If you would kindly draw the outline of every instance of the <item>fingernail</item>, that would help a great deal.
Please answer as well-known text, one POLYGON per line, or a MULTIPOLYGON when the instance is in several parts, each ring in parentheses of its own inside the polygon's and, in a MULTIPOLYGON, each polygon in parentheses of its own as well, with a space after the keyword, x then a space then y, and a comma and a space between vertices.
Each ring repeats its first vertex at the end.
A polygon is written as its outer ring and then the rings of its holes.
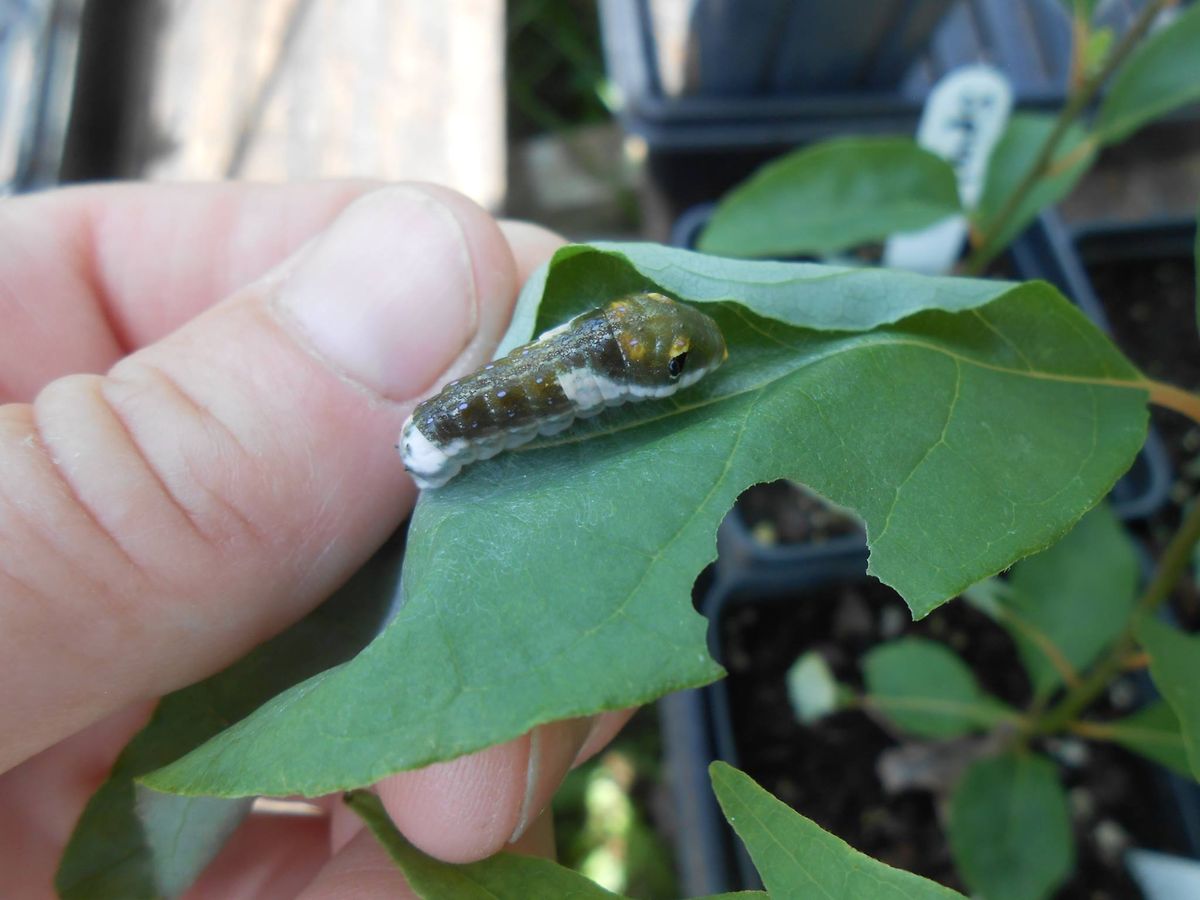
POLYGON ((540 779, 540 772, 542 761, 542 728, 534 728, 530 733, 525 789, 519 813, 518 821, 507 843, 513 844, 522 837, 540 810, 534 808, 540 779))
POLYGON ((346 376, 393 400, 408 400, 425 392, 459 355, 475 333, 477 309, 475 283, 468 247, 461 225, 450 209, 417 188, 395 187, 374 192, 351 204, 309 250, 285 282, 278 296, 278 306, 298 326, 312 349, 346 376))

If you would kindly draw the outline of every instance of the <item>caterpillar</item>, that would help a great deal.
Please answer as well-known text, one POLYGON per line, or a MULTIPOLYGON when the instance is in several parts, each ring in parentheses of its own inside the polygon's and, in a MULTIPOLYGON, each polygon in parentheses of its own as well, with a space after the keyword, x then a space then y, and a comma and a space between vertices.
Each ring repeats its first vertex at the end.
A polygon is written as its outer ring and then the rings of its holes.
POLYGON ((559 433, 576 420, 629 401, 666 397, 691 385, 719 366, 728 356, 723 335, 713 318, 659 293, 647 292, 626 296, 579 315, 469 375, 447 384, 439 393, 419 404, 402 428, 398 447, 406 468, 421 489, 442 487, 470 462, 489 458, 540 436, 559 433))

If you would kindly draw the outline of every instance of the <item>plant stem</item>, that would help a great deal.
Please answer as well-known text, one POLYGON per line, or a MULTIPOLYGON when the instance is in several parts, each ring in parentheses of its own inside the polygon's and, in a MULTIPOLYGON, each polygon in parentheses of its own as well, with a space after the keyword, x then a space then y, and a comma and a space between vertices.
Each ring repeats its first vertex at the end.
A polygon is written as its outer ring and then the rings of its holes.
POLYGON ((1137 45, 1161 10, 1174 0, 1152 0, 1143 7, 1138 17, 1109 54, 1099 71, 1083 81, 1077 90, 1073 90, 1057 118, 1051 132, 1043 143, 1034 161, 988 225, 982 241, 976 247, 964 266, 964 272, 969 275, 979 275, 999 250, 995 245, 997 235, 1001 234, 1017 213, 1028 195, 1053 164, 1059 146, 1073 123, 1091 103, 1100 89, 1137 45))
POLYGON ((1053 733, 1071 725, 1074 719, 1103 692, 1108 685, 1124 668, 1129 657, 1137 649, 1134 633, 1137 620, 1143 616, 1152 614, 1169 595, 1189 564, 1193 548, 1200 539, 1200 501, 1193 503, 1179 529, 1172 538, 1159 561, 1153 577, 1138 600, 1124 628, 1108 653, 1075 688, 1070 689, 1059 703, 1034 722, 1032 727, 1036 733, 1053 733))
POLYGON ((1148 667, 1150 660, 1149 655, 1143 651, 1133 653, 1122 661, 1121 666, 1124 671, 1137 671, 1148 667))
POLYGON ((1085 56, 1091 33, 1090 22, 1086 10, 1081 8, 1079 3, 1073 4, 1071 19, 1072 23, 1071 58, 1069 69, 1069 91, 1075 91, 1081 88, 1086 78, 1085 56))
POLYGON ((1068 724, 1068 730, 1073 733, 1092 740, 1105 741, 1112 739, 1114 731, 1110 726, 1104 723, 1081 721, 1075 721, 1068 724))

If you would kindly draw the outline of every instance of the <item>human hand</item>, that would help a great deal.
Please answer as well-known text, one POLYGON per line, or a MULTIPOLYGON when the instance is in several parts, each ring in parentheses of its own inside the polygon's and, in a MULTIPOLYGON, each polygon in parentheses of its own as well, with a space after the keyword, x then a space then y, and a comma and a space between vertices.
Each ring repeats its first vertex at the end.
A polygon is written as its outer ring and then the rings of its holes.
MULTIPOLYGON (((562 241, 539 227, 493 220, 471 202, 447 189, 421 185, 384 188, 345 183, 289 186, 114 186, 63 191, 0 201, 0 449, 0 833, 0 896, 50 896, 57 861, 81 810, 126 741, 144 723, 155 699, 224 667, 316 606, 368 558, 411 510, 416 493, 394 450, 395 436, 414 403, 438 384, 482 365, 503 333, 520 284, 562 241)), ((512 742, 383 781, 377 788, 397 826, 423 850, 452 862, 483 858, 520 837, 515 849, 548 853, 553 840, 543 810, 567 769, 604 745, 628 716, 620 713, 544 726, 512 742)), ((335 802, 318 820, 253 816, 237 831, 189 896, 334 896, 404 896, 401 877, 367 833, 335 802)))

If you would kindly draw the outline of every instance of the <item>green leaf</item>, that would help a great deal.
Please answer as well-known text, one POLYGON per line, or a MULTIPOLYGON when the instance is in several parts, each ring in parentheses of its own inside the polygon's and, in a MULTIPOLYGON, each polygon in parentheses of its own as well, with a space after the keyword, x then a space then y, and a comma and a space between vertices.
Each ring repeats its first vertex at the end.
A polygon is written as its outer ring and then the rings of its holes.
POLYGON ((907 138, 884 137, 880 138, 839 138, 803 148, 765 165, 721 200, 697 243, 701 251, 727 256, 752 257, 777 257, 831 253, 899 232, 920 229, 961 211, 954 172, 947 162, 907 138))
POLYGON ((1189 778, 1195 777, 1190 768, 1178 718, 1165 701, 1157 701, 1136 713, 1123 719, 1102 724, 1103 736, 1172 770, 1189 778))
POLYGON ((93 900, 177 896, 190 885, 248 811, 250 801, 184 797, 161 794, 135 784, 134 779, 176 759, 250 713, 270 697, 326 667, 348 660, 378 632, 397 589, 403 541, 393 538, 339 591, 312 613, 219 674, 161 699, 149 723, 126 745, 108 777, 88 803, 69 841, 55 880, 60 897, 93 900))
POLYGON ((968 666, 951 650, 933 641, 916 637, 905 637, 875 647, 863 659, 869 706, 880 711, 900 728, 918 736, 937 739, 955 737, 992 727, 1000 721, 1014 717, 1015 713, 1003 703, 982 690, 968 666))
POLYGON ((1146 38, 1116 73, 1102 101, 1094 126, 1098 140, 1105 145, 1122 140, 1147 123, 1200 98, 1200 6, 1193 5, 1181 11, 1173 22, 1146 38))
POLYGON ((770 795, 745 774, 724 763, 714 762, 709 769, 714 788, 725 816, 744 843, 771 897, 820 897, 826 900, 946 900, 963 896, 953 890, 908 872, 899 870, 866 856, 770 795))
POLYGON ((1045 697, 1063 682, 1062 667, 1067 666, 1077 675, 1085 670, 1123 629, 1136 601, 1140 568, 1134 543, 1106 503, 1093 510, 1061 541, 1041 554, 1019 562, 1011 571, 1008 588, 1002 597, 1000 620, 1013 636, 1037 697, 1045 697))
POLYGON ((961 875, 973 891, 991 900, 1036 900, 1049 896, 1065 879, 1074 865, 1073 838, 1065 793, 1052 763, 1036 755, 1012 753, 977 761, 967 771, 952 796, 948 831, 952 852, 961 875))
POLYGON ((369 829, 402 871, 411 888, 424 900, 558 900, 608 900, 620 896, 602 888, 582 875, 549 860, 508 853, 500 853, 478 862, 459 865, 443 862, 426 855, 409 844, 394 826, 376 795, 361 790, 346 795, 345 801, 364 821, 369 829))
POLYGON ((1095 144, 1080 126, 1072 125, 1059 145, 1057 161, 1051 165, 1049 173, 1038 180, 1003 226, 995 220, 1034 163, 1042 145, 1055 126, 1055 117, 1048 114, 1022 113, 1013 116, 991 155, 981 197, 972 217, 974 232, 984 235, 989 259, 997 255, 1033 221, 1040 211, 1065 197, 1091 165, 1096 155, 1095 144))
POLYGON ((832 672, 821 654, 815 650, 801 655, 789 668, 785 678, 790 702, 798 720, 806 725, 819 720, 839 708, 839 686, 832 672))
POLYGON ((1150 657, 1150 672, 1155 685, 1178 718, 1187 757, 1194 777, 1200 779, 1200 636, 1188 635, 1151 617, 1144 617, 1138 623, 1137 638, 1150 657))
POLYGON ((281 696, 200 749, 144 780, 156 788, 187 794, 320 794, 354 786, 515 737, 544 722, 643 703, 669 691, 710 682, 722 673, 706 653, 706 624, 691 606, 691 583, 715 553, 715 529, 740 492, 753 483, 791 477, 865 518, 871 537, 870 571, 899 590, 920 616, 976 581, 1053 542, 1109 490, 1144 441, 1146 391, 1138 374, 1076 309, 1044 283, 1019 286, 880 271, 724 260, 651 245, 567 247, 555 256, 535 326, 546 326, 628 290, 652 288, 708 306, 730 342, 730 361, 677 399, 631 404, 470 468, 444 488, 423 494, 411 523, 402 607, 383 635, 350 664, 331 670, 281 696))

